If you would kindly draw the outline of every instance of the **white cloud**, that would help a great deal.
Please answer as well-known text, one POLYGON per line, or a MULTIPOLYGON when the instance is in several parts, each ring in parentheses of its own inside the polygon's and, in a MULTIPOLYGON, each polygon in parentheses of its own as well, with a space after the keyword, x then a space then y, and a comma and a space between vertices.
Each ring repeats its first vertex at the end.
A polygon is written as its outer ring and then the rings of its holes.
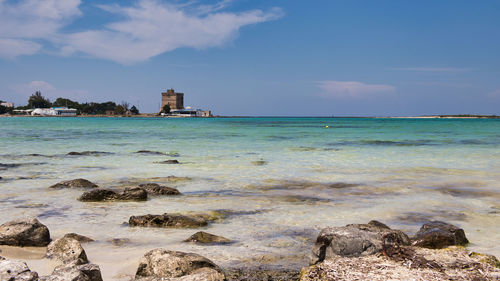
POLYGON ((155 0, 140 0, 132 6, 108 5, 98 5, 97 7, 122 18, 100 28, 70 33, 62 33, 60 29, 82 14, 79 8, 81 0, 23 0, 14 4, 9 4, 4 0, 0 0, 0 40, 10 40, 12 46, 14 40, 23 40, 16 43, 24 45, 23 52, 12 51, 8 44, 0 44, 0 55, 7 57, 14 57, 18 55, 27 55, 39 52, 42 48, 42 43, 49 43, 60 49, 62 55, 71 55, 75 53, 82 53, 94 57, 112 60, 126 64, 142 61, 163 53, 184 47, 199 49, 222 46, 236 37, 240 29, 245 26, 264 22, 280 18, 283 14, 281 9, 275 8, 265 12, 261 10, 253 10, 241 12, 226 12, 222 11, 230 4, 231 0, 224 0, 212 5, 204 5, 188 2, 182 5, 169 4, 155 0))
POLYGON ((84 90, 76 90, 60 89, 48 82, 39 80, 41 81, 32 81, 28 83, 11 85, 10 88, 13 91, 19 96, 26 98, 28 97, 37 91, 40 91, 43 96, 50 98, 53 102, 56 98, 61 97, 73 99, 78 99, 86 97, 89 93, 84 90))
POLYGON ((395 87, 390 85, 378 84, 366 84, 362 82, 352 81, 320 81, 316 84, 322 91, 321 96, 325 97, 336 98, 358 98, 369 97, 374 95, 385 94, 390 94, 395 93, 395 87))
POLYGON ((465 72, 469 70, 470 69, 465 68, 445 67, 403 67, 401 68, 390 68, 393 70, 416 71, 414 72, 446 72, 450 73, 457 72, 465 72))
POLYGON ((16 39, 8 39, 0 38, 0 58, 6 58, 11 59, 21 55, 31 55, 36 53, 43 47, 39 44, 28 40, 16 39))

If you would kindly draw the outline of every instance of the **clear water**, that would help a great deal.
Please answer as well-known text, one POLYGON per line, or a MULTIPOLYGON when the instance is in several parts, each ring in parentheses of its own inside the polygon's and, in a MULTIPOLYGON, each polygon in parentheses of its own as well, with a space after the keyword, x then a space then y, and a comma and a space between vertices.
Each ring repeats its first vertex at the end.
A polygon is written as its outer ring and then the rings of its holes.
MULTIPOLYGON (((22 216, 38 216, 40 221, 48 226, 54 239, 71 231, 99 240, 85 245, 89 259, 101 266, 105 280, 128 280, 134 274, 140 257, 147 251, 157 247, 198 253, 211 259, 223 267, 265 264, 296 267, 305 266, 317 232, 324 227, 366 222, 375 219, 413 234, 425 220, 439 219, 461 226, 471 242, 470 250, 500 255, 500 120, 466 119, 384 119, 266 118, 171 119, 137 118, 0 118, 0 164, 21 164, 17 166, 0 165, 0 223, 22 216), (202 230, 234 239, 237 243, 227 246, 200 246, 181 242, 198 230, 131 228, 124 224, 131 215, 220 210, 242 211, 202 230), (104 187, 119 187, 128 181, 132 183, 157 182, 178 188, 184 195, 177 197, 156 197, 145 202, 83 203, 76 200, 83 190, 51 190, 47 187, 59 181, 84 177, 104 187), (90 156, 67 156, 70 151, 98 151, 109 153, 90 156), (139 150, 159 151, 179 156, 145 155, 134 153, 139 150), (162 178, 170 175, 192 178, 188 181, 168 182, 162 178), (124 246, 115 246, 107 240, 114 238, 130 238, 124 246), (165 165, 154 162, 178 158, 180 165, 165 165), (347 183, 351 185, 340 188, 331 183, 347 183)), ((32 259, 28 263, 41 273, 51 270, 43 260, 32 259)))

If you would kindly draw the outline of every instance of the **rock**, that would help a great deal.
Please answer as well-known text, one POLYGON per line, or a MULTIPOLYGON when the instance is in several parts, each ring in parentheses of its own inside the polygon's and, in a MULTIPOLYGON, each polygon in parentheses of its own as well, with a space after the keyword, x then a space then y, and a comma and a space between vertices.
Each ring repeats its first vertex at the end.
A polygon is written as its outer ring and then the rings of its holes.
POLYGON ((136 273, 136 280, 162 280, 159 278, 175 278, 184 277, 181 279, 173 279, 176 280, 181 280, 185 281, 190 280, 200 280, 222 281, 226 279, 220 268, 210 260, 197 254, 191 253, 186 253, 175 251, 169 251, 161 248, 159 249, 155 249, 145 254, 141 260, 136 273))
POLYGON ((181 194, 177 189, 165 186, 160 185, 155 183, 149 183, 145 184, 140 184, 139 187, 147 191, 148 194, 153 195, 179 195, 181 194))
POLYGON ((351 224, 341 227, 331 227, 322 229, 318 236, 314 247, 311 262, 313 264, 317 263, 336 255, 348 257, 354 257, 370 255, 380 252, 382 249, 382 242, 384 235, 392 234, 400 245, 409 245, 410 241, 407 235, 398 230, 393 230, 378 221, 372 221, 367 224, 351 224))
POLYGON ((174 159, 170 160, 167 160, 158 162, 156 163, 163 164, 179 164, 179 161, 174 159))
POLYGON ((51 275, 42 277, 38 281, 103 281, 100 269, 98 265, 94 264, 82 264, 84 265, 68 266, 60 266, 55 268, 51 275))
POLYGON ((227 280, 236 281, 264 281, 294 281, 299 280, 299 270, 273 269, 251 268, 242 268, 240 269, 233 269, 225 270, 225 273, 227 280))
POLYGON ((36 218, 22 218, 5 223, 0 226, 0 245, 19 246, 40 246, 38 247, 46 246, 51 242, 49 231, 47 227, 39 222, 36 218))
POLYGON ((187 215, 173 214, 166 213, 162 215, 151 215, 151 214, 140 216, 131 216, 129 220, 129 225, 132 226, 153 227, 176 228, 193 228, 206 226, 209 222, 207 220, 198 216, 189 216, 187 215))
POLYGON ((165 155, 165 153, 157 151, 144 150, 140 150, 134 153, 141 154, 157 155, 165 155))
POLYGON ((126 189, 122 192, 118 193, 112 190, 106 189, 96 189, 85 192, 77 199, 80 201, 89 202, 112 201, 147 201, 147 193, 144 189, 140 188, 129 188, 131 189, 126 189))
POLYGON ((200 231, 194 234, 186 240, 183 242, 193 242, 205 244, 227 244, 232 242, 231 240, 224 237, 211 234, 206 232, 200 231))
POLYGON ((72 152, 67 153, 67 155, 74 156, 94 156, 105 155, 114 154, 110 152, 94 151, 88 151, 76 152, 72 151, 72 152))
POLYGON ((112 238, 114 239, 110 239, 107 241, 116 246, 120 247, 131 242, 131 240, 127 238, 112 238))
POLYGON ((94 242, 95 240, 85 236, 74 233, 68 233, 63 236, 63 238, 70 238, 78 241, 79 242, 83 243, 94 242))
POLYGON ((21 261, 12 261, 1 258, 0 261, 0 280, 13 281, 38 281, 38 273, 30 271, 26 263, 21 261))
POLYGON ((50 259, 54 259, 59 261, 65 264, 71 264, 76 265, 85 264, 89 262, 86 255, 85 251, 81 245, 77 240, 70 238, 64 237, 53 241, 48 245, 47 250, 46 257, 50 259))
POLYGON ((440 221, 432 221, 423 225, 412 240, 412 245, 427 248, 438 249, 454 245, 459 245, 463 246, 469 243, 468 239, 466 238, 464 230, 457 227, 453 225, 440 221))
POLYGON ((85 179, 74 179, 72 180, 64 181, 50 186, 50 188, 95 188, 99 186, 85 179))

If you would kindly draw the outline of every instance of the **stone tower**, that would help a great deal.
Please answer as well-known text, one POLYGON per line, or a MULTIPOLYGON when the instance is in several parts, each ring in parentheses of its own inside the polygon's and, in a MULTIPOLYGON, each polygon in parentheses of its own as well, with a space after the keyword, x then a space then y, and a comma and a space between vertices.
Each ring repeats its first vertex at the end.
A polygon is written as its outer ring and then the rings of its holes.
POLYGON ((162 97, 162 101, 160 110, 162 110, 164 106, 168 104, 172 110, 175 109, 183 109, 184 107, 183 101, 184 95, 184 93, 176 93, 173 88, 166 91, 168 92, 163 92, 161 93, 162 97))

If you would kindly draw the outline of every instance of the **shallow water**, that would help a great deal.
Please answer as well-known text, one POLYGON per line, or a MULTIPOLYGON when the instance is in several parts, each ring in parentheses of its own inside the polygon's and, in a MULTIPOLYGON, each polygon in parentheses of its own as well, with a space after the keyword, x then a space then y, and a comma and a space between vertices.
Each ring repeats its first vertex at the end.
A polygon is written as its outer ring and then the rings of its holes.
MULTIPOLYGON (((223 267, 265 264, 298 268, 305 265, 316 235, 322 227, 366 222, 376 219, 413 234, 425 220, 439 219, 461 226, 471 242, 470 250, 500 255, 500 120, 466 119, 376 119, 276 118, 159 119, 149 118, 0 118, 0 223, 22 216, 38 216, 40 221, 48 226, 54 239, 71 231, 99 240, 84 246, 90 259, 101 267, 105 280, 128 280, 135 272, 140 257, 147 251, 157 247, 198 253, 211 259, 223 267), (220 209, 235 211, 231 216, 208 226, 203 230, 233 239, 236 243, 224 246, 202 246, 183 243, 197 229, 162 229, 130 228, 125 223, 131 215, 158 214, 169 212, 211 211, 220 209), (84 203, 76 200, 83 190, 50 190, 47 186, 72 178, 86 178, 103 187, 121 188, 127 185, 155 182, 178 188, 184 195, 171 197, 156 197, 144 202, 84 203), (123 246, 115 246, 109 240, 114 238, 127 238, 131 241, 123 246), (181 164, 173 165, 154 163, 176 158, 181 164), (189 180, 169 181, 165 176, 189 177, 189 180), (141 149, 168 154, 135 153, 141 149), (70 152, 86 152, 81 155, 66 155, 70 152)), ((28 262, 35 270, 48 271, 43 261, 33 259, 28 262)))

